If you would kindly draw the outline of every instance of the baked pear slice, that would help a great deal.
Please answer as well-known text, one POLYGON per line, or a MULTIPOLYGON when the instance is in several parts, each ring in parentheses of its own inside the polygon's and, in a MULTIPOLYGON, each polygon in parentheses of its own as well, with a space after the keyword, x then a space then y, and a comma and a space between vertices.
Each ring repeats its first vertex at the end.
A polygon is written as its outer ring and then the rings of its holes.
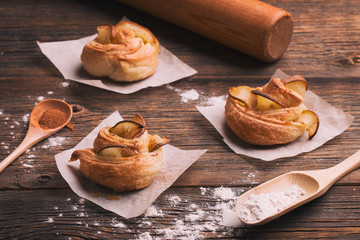
POLYGON ((149 135, 146 129, 146 124, 144 119, 140 114, 136 114, 132 120, 124 120, 119 122, 112 127, 107 126, 103 128, 99 131, 98 135, 94 141, 93 147, 96 153, 103 148, 107 146, 120 145, 126 146, 126 148, 122 150, 122 156, 130 156, 137 155, 144 152, 148 152, 147 144, 149 135))
POLYGON ((257 98, 256 110, 259 111, 271 110, 284 108, 285 106, 281 103, 276 100, 273 96, 267 93, 266 93, 259 89, 255 89, 251 91, 257 98))
POLYGON ((166 137, 160 137, 160 136, 155 134, 150 137, 148 145, 148 151, 151 152, 152 152, 165 145, 169 143, 170 141, 170 139, 166 137))
POLYGON ((246 108, 251 109, 255 109, 255 108, 257 104, 257 100, 256 95, 252 93, 252 88, 248 86, 239 86, 237 87, 231 87, 228 92, 229 96, 241 102, 246 108))
POLYGON ((126 146, 120 145, 115 145, 113 146, 107 146, 99 150, 96 154, 100 156, 118 157, 120 157, 122 156, 122 152, 125 147, 126 149, 126 146))
POLYGON ((308 89, 308 84, 306 80, 302 76, 298 75, 295 75, 285 79, 281 79, 281 81, 284 85, 285 87, 294 91, 301 95, 303 97, 304 97, 306 92, 308 89))
POLYGON ((314 137, 318 130, 320 121, 319 120, 319 116, 318 118, 317 114, 310 110, 307 110, 303 111, 298 120, 306 125, 306 130, 308 133, 309 139, 311 139, 314 137))
POLYGON ((125 120, 116 124, 116 125, 109 129, 110 132, 119 136, 120 137, 127 139, 132 139, 141 136, 145 131, 145 127, 141 124, 138 122, 129 120, 125 120))

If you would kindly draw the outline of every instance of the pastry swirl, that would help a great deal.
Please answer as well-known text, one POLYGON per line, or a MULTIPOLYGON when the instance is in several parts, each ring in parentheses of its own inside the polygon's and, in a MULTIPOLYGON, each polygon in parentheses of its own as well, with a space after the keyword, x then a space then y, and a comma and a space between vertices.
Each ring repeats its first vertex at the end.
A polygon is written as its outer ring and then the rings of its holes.
POLYGON ((160 53, 160 44, 154 35, 147 29, 135 23, 127 21, 123 21, 116 25, 102 25, 97 28, 98 32, 98 36, 93 40, 87 43, 84 47, 81 55, 81 59, 84 69, 91 75, 98 77, 108 77, 115 81, 121 81, 128 82, 137 81, 151 76, 155 71, 158 64, 157 53, 160 53))
POLYGON ((307 83, 305 79, 300 76, 293 77, 289 79, 282 80, 274 78, 267 84, 263 87, 257 88, 253 88, 246 86, 239 86, 230 88, 225 107, 225 115, 226 123, 235 134, 241 139, 249 144, 266 146, 268 145, 285 144, 294 141, 306 131, 309 133, 309 138, 312 138, 316 133, 319 123, 317 115, 313 112, 306 109, 306 106, 302 103, 304 95, 307 89, 307 83))
POLYGON ((144 188, 150 184, 162 167, 163 161, 163 155, 162 146, 170 142, 170 139, 156 135, 151 135, 147 133, 145 122, 141 115, 136 114, 133 121, 122 121, 112 127, 105 127, 99 131, 98 135, 94 141, 94 147, 75 151, 72 153, 70 161, 80 160, 80 170, 82 174, 94 182, 116 192, 131 191, 144 188))
POLYGON ((153 152, 144 153, 140 155, 135 155, 131 157, 119 157, 101 156, 95 153, 94 149, 88 148, 86 149, 74 151, 71 157, 71 161, 80 159, 80 170, 82 174, 92 181, 109 189, 116 192, 131 191, 144 188, 150 184, 162 167, 163 161, 163 157, 162 148, 159 148, 153 152))

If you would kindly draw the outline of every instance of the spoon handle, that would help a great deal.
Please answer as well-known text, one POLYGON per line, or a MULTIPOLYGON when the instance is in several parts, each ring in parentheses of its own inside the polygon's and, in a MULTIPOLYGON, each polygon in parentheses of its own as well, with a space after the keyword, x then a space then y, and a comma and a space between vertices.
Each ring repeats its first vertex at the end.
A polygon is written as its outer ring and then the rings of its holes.
POLYGON ((38 142, 43 139, 43 138, 32 135, 28 133, 23 140, 19 146, 9 155, 3 160, 0 163, 0 172, 1 172, 11 163, 19 156, 23 153, 28 149, 38 142))
POLYGON ((337 181, 344 176, 354 170, 360 167, 360 150, 358 150, 358 151, 346 159, 334 166, 329 168, 318 171, 310 171, 309 173, 315 177, 318 181, 320 184, 320 188, 327 188, 331 186, 337 181))

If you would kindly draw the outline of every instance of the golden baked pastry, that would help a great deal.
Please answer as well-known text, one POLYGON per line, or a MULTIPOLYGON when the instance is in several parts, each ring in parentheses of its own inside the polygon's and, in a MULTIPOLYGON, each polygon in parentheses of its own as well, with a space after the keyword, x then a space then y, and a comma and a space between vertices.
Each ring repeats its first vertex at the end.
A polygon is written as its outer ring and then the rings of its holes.
POLYGON ((225 109, 225 115, 226 123, 230 128, 239 138, 248 143, 256 145, 270 145, 290 143, 307 131, 310 139, 316 134, 319 124, 319 118, 313 111, 307 110, 303 102, 304 95, 308 88, 307 81, 299 75, 296 75, 286 79, 273 78, 267 84, 262 87, 254 88, 247 86, 230 87, 225 109))
POLYGON ((100 130, 94 142, 94 148, 89 148, 81 150, 77 150, 72 153, 70 161, 80 160, 80 169, 81 173, 92 181, 109 189, 117 192, 138 190, 144 188, 150 184, 162 167, 163 161, 163 157, 162 146, 170 142, 170 139, 156 135, 151 135, 147 132, 145 122, 141 115, 136 114, 133 121, 129 120, 122 121, 111 127, 106 127, 100 130))
POLYGON ((160 45, 157 39, 148 29, 133 22, 123 21, 115 25, 102 25, 97 27, 98 35, 94 40, 87 43, 84 47, 81 55, 81 59, 84 69, 91 75, 98 77, 108 77, 115 81, 119 81, 130 82, 140 80, 151 76, 155 71, 158 64, 157 53, 160 53, 160 45))

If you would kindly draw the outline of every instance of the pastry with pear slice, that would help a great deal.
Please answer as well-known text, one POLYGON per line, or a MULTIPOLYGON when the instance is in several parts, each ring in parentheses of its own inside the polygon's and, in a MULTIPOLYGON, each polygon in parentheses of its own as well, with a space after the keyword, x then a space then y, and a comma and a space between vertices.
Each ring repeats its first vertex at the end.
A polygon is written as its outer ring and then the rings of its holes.
POLYGON ((80 170, 82 174, 92 181, 109 189, 116 192, 133 191, 147 187, 153 180, 162 167, 163 161, 163 154, 162 147, 170 142, 170 138, 149 134, 146 128, 145 122, 141 115, 137 114, 133 120, 125 120, 118 123, 112 127, 105 127, 99 131, 98 135, 94 141, 94 147, 75 151, 72 153, 70 161, 80 160, 80 170))
POLYGON ((314 112, 307 109, 303 102, 304 95, 308 88, 307 82, 303 77, 296 75, 285 79, 273 78, 267 84, 262 87, 252 88, 248 86, 239 86, 230 88, 225 108, 225 115, 226 123, 235 134, 241 139, 249 144, 266 146, 280 144, 285 144, 293 141, 299 137, 307 130, 309 139, 315 136, 319 125, 319 118, 314 112))

